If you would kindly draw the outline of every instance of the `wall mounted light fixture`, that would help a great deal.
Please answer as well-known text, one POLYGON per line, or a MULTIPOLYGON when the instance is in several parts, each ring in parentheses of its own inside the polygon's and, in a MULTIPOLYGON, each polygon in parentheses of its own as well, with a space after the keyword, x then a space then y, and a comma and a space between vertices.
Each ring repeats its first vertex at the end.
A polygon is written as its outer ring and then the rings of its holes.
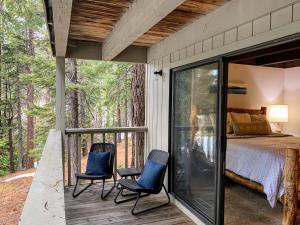
POLYGON ((156 75, 158 75, 162 76, 163 75, 163 71, 161 70, 157 71, 154 71, 155 76, 156 75))

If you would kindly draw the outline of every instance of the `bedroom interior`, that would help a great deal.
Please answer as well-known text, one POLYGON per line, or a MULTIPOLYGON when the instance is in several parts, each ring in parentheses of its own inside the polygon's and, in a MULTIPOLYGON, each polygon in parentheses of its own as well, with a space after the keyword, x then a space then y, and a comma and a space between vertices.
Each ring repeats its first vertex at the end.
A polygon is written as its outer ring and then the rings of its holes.
POLYGON ((171 89, 172 93, 171 118, 171 164, 171 185, 173 194, 188 203, 195 214, 199 211, 205 214, 196 214, 209 224, 217 220, 218 200, 224 198, 224 225, 293 225, 300 224, 300 211, 298 211, 298 199, 300 132, 300 125, 298 97, 300 92, 300 52, 290 57, 290 52, 300 48, 300 43, 290 43, 287 45, 257 50, 253 52, 225 57, 224 64, 224 72, 227 85, 226 105, 223 112, 227 119, 231 118, 231 126, 226 135, 226 122, 217 111, 224 106, 218 105, 218 96, 217 87, 221 85, 218 78, 219 64, 215 59, 176 68, 172 70, 171 89), (227 142, 227 147, 225 151, 217 151, 214 143, 222 144, 227 142))
POLYGON ((256 225, 260 224, 271 225, 283 224, 292 217, 298 217, 298 221, 292 224, 300 224, 299 219, 300 211, 297 206, 300 201, 299 153, 300 143, 300 107, 299 103, 300 89, 300 55, 298 46, 289 45, 284 48, 280 47, 241 55, 230 60, 228 66, 227 113, 226 131, 227 135, 226 166, 225 200, 224 225, 256 225), (233 82, 241 85, 245 89, 247 93, 235 92, 231 91, 233 82))

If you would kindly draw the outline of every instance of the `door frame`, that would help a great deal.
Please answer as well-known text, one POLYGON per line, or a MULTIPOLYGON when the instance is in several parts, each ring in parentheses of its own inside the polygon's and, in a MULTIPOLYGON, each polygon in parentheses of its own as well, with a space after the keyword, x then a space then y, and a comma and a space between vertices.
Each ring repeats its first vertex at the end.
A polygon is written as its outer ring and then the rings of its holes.
POLYGON ((171 171, 173 170, 173 166, 171 142, 173 118, 173 75, 175 71, 203 65, 211 63, 215 61, 219 61, 220 80, 218 86, 220 98, 218 95, 218 111, 219 115, 217 124, 221 131, 217 132, 220 139, 217 143, 222 146, 219 156, 218 161, 222 160, 222 167, 218 166, 218 173, 221 177, 218 179, 220 183, 217 184, 217 199, 216 209, 221 208, 222 210, 215 211, 216 215, 215 224, 220 225, 224 225, 224 215, 225 193, 225 171, 226 149, 227 140, 226 137, 226 127, 227 105, 227 95, 228 73, 228 64, 234 61, 238 57, 248 53, 254 53, 260 51, 267 52, 269 48, 278 47, 283 44, 287 45, 299 42, 300 44, 300 33, 295 33, 297 34, 290 35, 258 44, 248 47, 226 53, 210 58, 198 61, 170 69, 169 98, 169 126, 168 140, 169 152, 171 156, 168 173, 168 188, 175 198, 177 200, 197 217, 206 224, 211 224, 211 221, 207 220, 207 218, 195 210, 185 202, 177 197, 172 190, 172 176, 171 171))
POLYGON ((169 128, 168 141, 170 157, 170 161, 168 173, 168 187, 169 191, 176 199, 201 220, 206 224, 211 225, 217 224, 219 225, 223 225, 224 207, 224 172, 224 165, 223 167, 226 145, 226 140, 224 137, 224 133, 226 136, 226 123, 224 124, 224 119, 225 121, 224 114, 226 117, 226 108, 224 108, 227 104, 226 102, 228 94, 224 95, 224 90, 227 94, 227 79, 223 78, 224 74, 223 70, 228 67, 224 65, 223 61, 223 57, 217 56, 211 58, 188 64, 174 68, 170 70, 170 86, 169 94, 170 92, 169 107, 169 128), (173 178, 172 173, 174 166, 173 153, 172 146, 173 126, 174 118, 173 114, 174 110, 174 97, 173 93, 174 81, 174 76, 176 72, 196 68, 202 66, 208 65, 214 63, 218 63, 218 83, 217 85, 218 89, 217 96, 216 133, 216 149, 221 149, 216 151, 216 159, 217 161, 215 169, 215 178, 214 178, 216 187, 215 194, 215 206, 214 210, 215 215, 214 222, 209 219, 208 217, 192 208, 189 204, 176 195, 173 190, 173 178))

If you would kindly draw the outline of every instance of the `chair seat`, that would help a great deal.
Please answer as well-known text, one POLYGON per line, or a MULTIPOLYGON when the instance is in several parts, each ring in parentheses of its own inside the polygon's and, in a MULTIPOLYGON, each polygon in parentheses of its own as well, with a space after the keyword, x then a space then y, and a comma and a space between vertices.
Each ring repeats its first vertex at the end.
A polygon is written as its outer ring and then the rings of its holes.
POLYGON ((108 179, 112 177, 112 175, 111 174, 97 175, 88 175, 84 173, 77 173, 75 174, 76 178, 82 179, 93 180, 108 179))
MULTIPOLYGON (((147 193, 154 194, 158 193, 157 190, 149 189, 147 189, 141 186, 137 183, 137 181, 129 179, 121 179, 123 180, 119 180, 119 184, 126 189, 127 189, 134 192, 142 192, 147 193)), ((159 191, 160 193, 160 190, 159 191)))
POLYGON ((140 171, 135 168, 120 168, 122 169, 117 169, 117 173, 122 177, 133 176, 138 176, 142 173, 140 171))

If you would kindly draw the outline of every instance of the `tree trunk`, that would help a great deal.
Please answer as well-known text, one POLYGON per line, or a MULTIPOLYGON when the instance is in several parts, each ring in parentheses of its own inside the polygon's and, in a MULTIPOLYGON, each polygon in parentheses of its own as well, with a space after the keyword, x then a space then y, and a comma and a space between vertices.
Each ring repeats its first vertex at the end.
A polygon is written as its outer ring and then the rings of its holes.
POLYGON ((17 85, 17 120, 18 126, 17 124, 18 134, 18 170, 22 170, 23 168, 23 134, 22 119, 21 102, 21 86, 20 81, 18 76, 17 85))
MULTIPOLYGON (((0 39, 0 75, 2 74, 2 41, 4 40, 0 39)), ((2 80, 1 75, 0 78, 0 102, 2 102, 2 80)), ((2 127, 2 107, 0 107, 0 127, 2 127)), ((0 2, 0 13, 2 13, 2 2, 0 2)), ((0 131, 0 133, 0 138, 2 135, 0 131)), ((1 23, 0 23, 1 26, 3 24, 1 23)), ((0 22, 2 22, 1 20, 0 22)))
POLYGON ((12 118, 11 118, 9 119, 8 120, 8 128, 9 126, 8 130, 9 146, 9 154, 10 168, 10 172, 13 173, 15 172, 14 155, 13 141, 12 126, 12 118))
MULTIPOLYGON (((124 106, 124 126, 127 127, 129 126, 128 119, 128 101, 127 97, 125 97, 124 106)), ((126 69, 125 76, 125 80, 127 83, 128 76, 128 72, 126 69)))
MULTIPOLYGON (((70 127, 73 128, 78 128, 79 122, 78 118, 79 118, 78 96, 78 92, 77 88, 73 88, 75 89, 70 90, 69 97, 70 95, 70 127)), ((76 178, 75 177, 75 173, 79 172, 78 171, 78 150, 77 152, 78 146, 78 140, 76 135, 72 135, 71 138, 70 144, 71 152, 71 183, 74 184, 76 178)), ((69 79, 72 84, 77 84, 78 80, 77 75, 77 64, 76 59, 68 59, 69 65, 69 79)))
MULTIPOLYGON (((83 91, 79 91, 79 117, 80 127, 82 128, 87 127, 86 114, 86 109, 87 107, 85 93, 83 91)), ((83 139, 82 142, 83 150, 82 155, 85 156, 88 154, 88 143, 87 139, 83 139)), ((79 72, 78 77, 79 83, 82 79, 82 74, 80 73, 79 72)))
MULTIPOLYGON (((132 126, 144 126, 145 122, 145 64, 134 64, 132 67, 132 81, 131 85, 132 101, 132 108, 131 112, 132 116, 132 126)), ((144 165, 144 133, 136 133, 132 138, 132 150, 133 148, 132 157, 132 167, 134 164, 136 156, 137 158, 137 163, 136 167, 141 169, 144 165), (135 147, 136 149, 137 155, 135 155, 135 147)))
MULTIPOLYGON (((118 104, 117 107, 117 126, 119 127, 123 126, 121 124, 121 113, 120 104, 118 104)), ((121 141, 121 133, 118 133, 117 136, 117 142, 120 143, 121 141)))
POLYGON ((124 126, 127 127, 128 127, 128 101, 126 97, 124 105, 125 106, 124 115, 124 126))
POLYGON ((13 110, 12 93, 10 80, 9 82, 7 79, 6 84, 6 89, 5 96, 7 104, 6 111, 6 116, 8 131, 9 150, 9 156, 10 168, 10 172, 13 173, 15 172, 14 161, 14 157, 13 138, 13 119, 14 117, 13 110))
MULTIPOLYGON (((30 151, 34 149, 34 118, 31 114, 27 115, 27 145, 25 161, 25 165, 27 169, 29 168, 33 168, 34 166, 34 161, 30 156, 30 151)), ((34 102, 34 88, 32 83, 27 84, 27 101, 26 99, 27 106, 27 110, 28 112, 32 111, 34 102)), ((34 37, 33 30, 28 28, 27 33, 27 47, 28 55, 30 56, 34 56, 34 48, 33 41, 34 37)), ((31 69, 30 65, 27 65, 26 72, 30 74, 31 73, 31 69)))

